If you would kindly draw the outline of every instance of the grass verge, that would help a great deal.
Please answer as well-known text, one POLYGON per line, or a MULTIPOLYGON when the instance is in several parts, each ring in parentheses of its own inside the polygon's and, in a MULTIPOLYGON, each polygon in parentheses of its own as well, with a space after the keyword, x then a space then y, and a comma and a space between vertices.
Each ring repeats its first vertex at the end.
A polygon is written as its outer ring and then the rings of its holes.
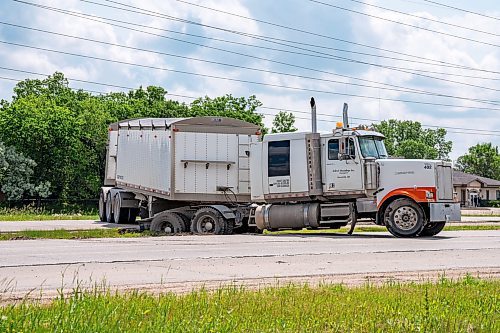
POLYGON ((101 238, 131 238, 153 236, 149 231, 141 232, 129 232, 126 230, 111 228, 113 229, 103 229, 81 230, 73 231, 60 229, 56 230, 27 230, 16 232, 12 232, 0 233, 0 241, 5 240, 19 240, 42 239, 78 239, 101 238))
MULTIPOLYGON (((343 227, 339 229, 325 229, 309 230, 305 229, 299 230, 286 230, 271 232, 265 231, 264 234, 320 234, 324 233, 328 234, 333 233, 346 233, 350 229, 347 227, 343 227)), ((453 225, 445 226, 444 231, 463 231, 486 230, 500 230, 500 223, 497 225, 453 225)), ((355 228, 355 232, 384 232, 388 230, 383 226, 375 226, 358 226, 355 228)))
POLYGON ((0 221, 34 221, 57 220, 97 220, 98 216, 95 209, 87 209, 85 210, 71 207, 69 208, 60 208, 56 210, 50 210, 42 208, 37 208, 30 206, 19 208, 0 207, 0 221))
POLYGON ((349 288, 342 285, 323 285, 315 287, 293 285, 266 288, 256 291, 247 290, 241 287, 226 287, 213 292, 202 290, 183 295, 168 294, 154 295, 140 292, 116 293, 100 289, 87 291, 77 290, 70 296, 62 296, 48 304, 25 302, 0 308, 0 331, 5 332, 206 332, 500 332, 500 312, 499 299, 500 281, 480 280, 469 276, 456 281, 444 279, 436 283, 411 284, 390 283, 380 286, 371 285, 349 288))
MULTIPOLYGON (((130 231, 125 229, 112 228, 108 229, 103 229, 81 230, 73 231, 61 229, 55 230, 27 230, 15 232, 8 232, 0 233, 0 241, 11 240, 53 239, 78 239, 101 238, 131 238, 155 236, 161 236, 161 234, 155 234, 148 231, 138 232, 130 231)), ((342 229, 296 230, 287 230, 272 232, 265 231, 264 234, 270 234, 268 235, 279 234, 343 234, 347 233, 348 228, 340 228, 342 229)), ((465 225, 461 226, 449 226, 444 229, 450 231, 473 230, 500 230, 500 225, 465 225)), ((386 231, 386 227, 376 226, 361 226, 356 228, 355 232, 382 232, 386 231)))

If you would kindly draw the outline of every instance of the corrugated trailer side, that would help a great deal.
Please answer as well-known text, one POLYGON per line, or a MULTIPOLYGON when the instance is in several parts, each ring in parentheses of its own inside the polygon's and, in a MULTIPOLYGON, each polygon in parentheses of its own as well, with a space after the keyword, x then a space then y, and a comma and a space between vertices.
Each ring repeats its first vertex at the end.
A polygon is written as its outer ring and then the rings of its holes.
POLYGON ((99 204, 100 219, 118 223, 135 220, 135 216, 140 208, 147 213, 142 215, 152 217, 151 228, 174 232, 190 229, 195 232, 208 233, 231 233, 234 226, 240 225, 250 201, 250 187, 249 166, 250 144, 259 140, 260 130, 258 126, 236 119, 216 117, 177 118, 151 118, 127 120, 110 125, 110 129, 106 173, 106 187, 102 188, 99 204), (195 223, 194 230, 190 223, 195 223))

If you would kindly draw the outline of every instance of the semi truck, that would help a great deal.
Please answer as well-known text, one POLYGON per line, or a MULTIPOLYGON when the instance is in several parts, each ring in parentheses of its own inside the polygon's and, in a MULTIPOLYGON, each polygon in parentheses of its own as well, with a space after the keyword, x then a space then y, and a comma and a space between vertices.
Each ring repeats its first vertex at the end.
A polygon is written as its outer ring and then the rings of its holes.
POLYGON ((229 234, 253 229, 260 230, 339 228, 351 224, 350 234, 359 219, 366 219, 383 226, 396 237, 432 236, 438 234, 449 220, 460 221, 460 206, 454 199, 452 183, 452 166, 450 162, 438 160, 398 159, 389 157, 384 146, 384 136, 368 127, 349 127, 346 107, 343 120, 329 133, 317 133, 314 120, 312 131, 261 135, 260 127, 244 121, 222 117, 166 118, 149 118, 125 120, 110 125, 106 158, 105 181, 99 196, 99 214, 101 221, 117 223, 132 223, 140 216, 140 224, 156 232, 172 233, 189 232, 197 234, 229 234))

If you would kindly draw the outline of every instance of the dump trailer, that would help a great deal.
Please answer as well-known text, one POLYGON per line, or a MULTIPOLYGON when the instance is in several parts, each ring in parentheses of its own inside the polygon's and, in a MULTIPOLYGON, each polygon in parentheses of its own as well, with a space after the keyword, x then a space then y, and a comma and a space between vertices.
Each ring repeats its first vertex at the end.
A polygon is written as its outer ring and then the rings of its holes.
POLYGON ((234 229, 243 226, 243 220, 249 216, 250 206, 250 181, 249 158, 250 143, 257 142, 260 135, 259 126, 235 119, 215 117, 198 117, 182 119, 162 118, 133 119, 110 124, 106 160, 105 186, 101 188, 99 202, 99 216, 102 221, 118 223, 133 223, 140 214, 142 224, 154 231, 174 233, 192 230, 201 233, 230 234, 234 229))
POLYGON ((253 124, 229 118, 202 117, 182 119, 135 119, 112 124, 109 129, 109 142, 106 163, 106 182, 100 193, 99 212, 101 220, 116 223, 133 222, 139 213, 143 224, 152 230, 171 233, 186 231, 197 233, 228 234, 253 228, 260 230, 339 228, 351 224, 350 234, 359 219, 367 219, 385 227, 396 237, 432 236, 440 232, 448 220, 460 221, 460 208, 453 195, 451 163, 437 160, 388 159, 382 134, 366 127, 351 128, 348 124, 347 111, 345 107, 344 121, 329 133, 322 134, 311 132, 269 134, 260 139, 259 128, 253 124))

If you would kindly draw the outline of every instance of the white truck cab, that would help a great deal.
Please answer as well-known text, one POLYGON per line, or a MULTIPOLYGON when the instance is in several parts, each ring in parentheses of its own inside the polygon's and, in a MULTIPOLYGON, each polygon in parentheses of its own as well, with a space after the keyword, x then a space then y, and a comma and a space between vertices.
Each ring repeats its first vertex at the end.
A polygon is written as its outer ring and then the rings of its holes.
POLYGON ((340 227, 350 222, 353 226, 358 218, 370 218, 378 224, 387 226, 388 230, 396 236, 405 237, 438 234, 448 220, 460 220, 460 207, 453 200, 451 163, 438 160, 389 159, 383 140, 385 136, 375 131, 366 129, 337 127, 330 133, 324 134, 301 132, 266 135, 261 142, 252 143, 250 152, 251 200, 263 203, 255 211, 256 226, 263 229, 340 227))

